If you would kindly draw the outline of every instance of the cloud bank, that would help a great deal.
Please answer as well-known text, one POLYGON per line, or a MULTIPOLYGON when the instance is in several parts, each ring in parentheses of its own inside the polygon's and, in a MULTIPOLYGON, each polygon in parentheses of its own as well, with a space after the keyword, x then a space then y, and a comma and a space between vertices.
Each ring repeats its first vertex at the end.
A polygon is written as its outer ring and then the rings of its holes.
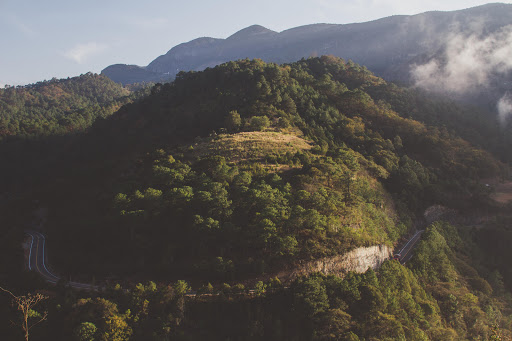
POLYGON ((488 86, 492 75, 506 73, 512 70, 512 24, 498 31, 485 37, 477 33, 473 33, 469 35, 460 34, 451 34, 446 41, 444 55, 439 58, 435 58, 422 65, 413 65, 411 69, 411 76, 417 86, 434 91, 464 94, 488 86))
POLYGON ((107 48, 107 45, 101 44, 94 42, 90 42, 83 44, 78 44, 73 47, 65 52, 64 51, 64 56, 69 59, 74 61, 79 64, 81 64, 91 57, 99 54, 107 48))
POLYGON ((512 97, 508 94, 506 94, 499 100, 497 105, 498 113, 498 117, 499 121, 502 126, 505 125, 510 116, 512 116, 512 97))

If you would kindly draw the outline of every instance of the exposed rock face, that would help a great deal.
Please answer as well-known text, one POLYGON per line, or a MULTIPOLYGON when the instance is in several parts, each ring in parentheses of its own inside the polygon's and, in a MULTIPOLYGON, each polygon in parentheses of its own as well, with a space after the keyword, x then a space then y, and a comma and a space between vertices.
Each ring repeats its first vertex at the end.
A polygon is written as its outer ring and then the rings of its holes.
POLYGON ((392 249, 386 245, 376 245, 378 246, 362 247, 353 250, 345 254, 333 257, 320 259, 315 261, 307 262, 293 270, 278 275, 279 278, 285 281, 291 281, 300 276, 307 275, 311 273, 318 272, 337 275, 342 277, 347 273, 351 271, 359 273, 363 273, 369 268, 376 270, 381 266, 383 262, 391 257, 392 253, 392 249))

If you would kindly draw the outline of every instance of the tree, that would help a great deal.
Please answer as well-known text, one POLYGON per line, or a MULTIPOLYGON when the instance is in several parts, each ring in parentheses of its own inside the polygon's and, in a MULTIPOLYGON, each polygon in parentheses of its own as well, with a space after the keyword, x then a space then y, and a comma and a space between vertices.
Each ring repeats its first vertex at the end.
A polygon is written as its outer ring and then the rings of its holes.
POLYGON ((268 117, 266 116, 252 116, 250 120, 250 128, 256 131, 261 131, 268 127, 270 125, 270 121, 268 117))
POLYGON ((102 339, 106 341, 125 341, 129 339, 132 334, 132 329, 128 325, 124 318, 118 315, 113 315, 108 318, 105 322, 105 331, 102 336, 102 339))
POLYGON ((191 289, 187 282, 183 280, 178 280, 174 285, 173 287, 174 291, 177 296, 183 296, 188 292, 191 290, 191 289))
POLYGON ((97 331, 97 328, 93 323, 89 322, 82 322, 75 330, 75 336, 78 341, 94 341, 95 339, 95 335, 97 331))
POLYGON ((329 303, 326 289, 322 282, 324 280, 320 277, 316 277, 312 276, 307 278, 300 278, 294 285, 293 289, 296 308, 304 313, 306 316, 311 317, 324 312, 329 308, 329 303))
POLYGON ((267 287, 262 281, 258 281, 255 285, 255 287, 254 292, 256 296, 264 296, 266 292, 267 287))
POLYGON ((175 303, 176 314, 175 315, 175 323, 177 327, 184 318, 185 310, 185 295, 192 289, 187 282, 183 280, 178 280, 173 286, 174 292, 176 296, 175 303))
POLYGON ((315 335, 314 340, 323 341, 340 340, 344 340, 343 335, 350 329, 351 325, 351 316, 347 313, 339 309, 329 309, 324 313, 318 321, 315 330, 315 335))
POLYGON ((47 319, 47 312, 44 312, 42 315, 32 309, 40 302, 48 298, 48 297, 38 293, 34 295, 29 293, 28 295, 24 296, 16 296, 10 291, 0 287, 0 290, 4 291, 12 296, 12 303, 22 314, 22 320, 20 325, 25 335, 25 340, 28 341, 29 339, 29 331, 36 325, 43 321, 47 319))
POLYGON ((239 131, 242 124, 242 122, 240 114, 235 110, 236 111, 230 111, 228 115, 226 116, 225 121, 225 125, 229 132, 235 132, 239 131))
POLYGON ((202 294, 206 294, 211 295, 213 293, 214 289, 211 283, 208 282, 207 284, 201 287, 198 291, 198 293, 202 294))
POLYGON ((502 339, 502 337, 501 332, 497 323, 491 327, 491 334, 489 338, 490 341, 501 341, 502 339))
POLYGON ((130 201, 127 195, 123 193, 119 193, 115 196, 114 201, 114 206, 118 209, 125 209, 127 205, 128 205, 130 201))

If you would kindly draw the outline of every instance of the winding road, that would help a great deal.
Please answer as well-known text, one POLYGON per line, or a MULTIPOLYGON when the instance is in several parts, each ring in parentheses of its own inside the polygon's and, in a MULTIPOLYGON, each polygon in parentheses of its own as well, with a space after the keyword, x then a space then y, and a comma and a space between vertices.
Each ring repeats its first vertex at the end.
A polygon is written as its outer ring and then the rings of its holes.
MULTIPOLYGON (((46 238, 42 233, 32 230, 28 230, 24 232, 31 237, 28 261, 28 270, 35 271, 43 277, 48 283, 56 284, 61 278, 49 270, 46 264, 46 238)), ((424 230, 420 230, 413 235, 396 255, 399 255, 398 260, 403 266, 413 255, 413 250, 419 241, 424 230)), ((67 283, 75 289, 88 290, 94 290, 96 291, 101 289, 99 286, 71 281, 67 283)), ((195 296, 196 292, 190 292, 185 296, 195 296)))
POLYGON ((394 253, 399 255, 398 261, 399 259, 399 261, 402 265, 409 261, 413 254, 412 250, 414 249, 416 245, 419 241, 424 230, 420 230, 417 232, 411 237, 398 253, 394 253))
MULTIPOLYGON (((28 263, 28 269, 34 271, 41 275, 48 283, 56 284, 61 278, 53 273, 49 270, 46 264, 46 239, 44 235, 39 232, 31 230, 28 230, 24 232, 31 237, 29 252, 28 263)), ((73 282, 67 283, 72 287, 77 289, 90 290, 98 290, 99 287, 88 284, 73 282)))

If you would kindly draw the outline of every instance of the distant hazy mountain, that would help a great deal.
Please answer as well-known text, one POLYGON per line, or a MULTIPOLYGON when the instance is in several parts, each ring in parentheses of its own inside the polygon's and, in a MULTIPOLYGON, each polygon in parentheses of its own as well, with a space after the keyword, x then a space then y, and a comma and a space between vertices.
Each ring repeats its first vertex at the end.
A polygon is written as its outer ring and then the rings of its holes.
MULTIPOLYGON (((260 58, 267 62, 283 63, 295 61, 305 57, 330 54, 354 61, 365 66, 378 75, 390 80, 398 80, 404 82, 414 81, 431 87, 438 80, 431 78, 445 71, 442 66, 449 62, 445 53, 453 39, 479 38, 484 40, 505 30, 512 24, 512 5, 495 3, 458 11, 446 12, 431 12, 410 16, 393 16, 369 22, 342 25, 332 24, 315 24, 293 28, 278 33, 257 25, 250 26, 225 39, 207 38, 200 38, 176 46, 144 67, 118 64, 107 67, 101 72, 117 82, 125 83, 173 79, 179 71, 202 70, 228 61, 246 58, 260 58), (427 65, 426 70, 422 69, 415 73, 414 65, 427 65), (436 57, 440 63, 429 65, 436 57), (423 82, 423 77, 430 77, 427 82, 423 82), (441 70, 432 70, 433 66, 441 70)), ((498 82, 502 88, 504 82, 498 82)), ((466 44, 462 41, 461 48, 466 44)))

